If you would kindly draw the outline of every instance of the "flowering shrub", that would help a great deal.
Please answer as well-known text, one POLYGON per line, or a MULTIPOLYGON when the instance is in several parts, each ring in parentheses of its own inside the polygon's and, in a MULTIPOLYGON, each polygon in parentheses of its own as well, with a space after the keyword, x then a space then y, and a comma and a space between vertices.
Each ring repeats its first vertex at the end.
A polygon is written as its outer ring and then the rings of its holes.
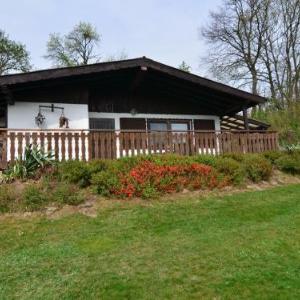
POLYGON ((146 160, 141 160, 127 172, 114 172, 107 171, 95 174, 92 178, 92 184, 95 186, 98 193, 106 196, 113 195, 120 197, 140 197, 147 198, 156 196, 160 194, 176 192, 185 188, 189 189, 214 188, 221 184, 216 172, 212 167, 197 163, 170 165, 166 165, 158 164, 152 161, 146 160))
MULTIPOLYGON (((266 153, 261 155, 255 154, 227 154, 220 156, 205 155, 189 156, 182 156, 170 154, 130 157, 112 160, 96 160, 88 162, 75 161, 71 161, 59 164, 57 173, 59 181, 63 181, 84 187, 90 186, 92 190, 101 195, 108 197, 112 197, 129 198, 133 197, 152 198, 163 194, 176 192, 186 189, 190 190, 208 188, 214 188, 226 185, 238 185, 243 184, 248 180, 256 182, 269 179, 273 168, 280 167, 275 162, 280 153, 266 153)), ((281 161, 280 168, 284 171, 283 164, 281 161)))

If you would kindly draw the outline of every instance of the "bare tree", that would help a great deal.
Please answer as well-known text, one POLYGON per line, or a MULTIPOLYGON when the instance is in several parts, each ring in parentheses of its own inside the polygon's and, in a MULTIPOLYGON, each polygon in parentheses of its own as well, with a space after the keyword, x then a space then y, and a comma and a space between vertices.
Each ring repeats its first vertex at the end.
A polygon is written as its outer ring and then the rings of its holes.
POLYGON ((266 0, 226 0, 224 6, 217 11, 210 14, 211 21, 209 25, 202 28, 202 35, 211 46, 212 51, 209 52, 208 60, 211 66, 211 70, 215 76, 220 77, 224 80, 224 74, 228 80, 236 82, 240 85, 247 85, 251 84, 251 89, 254 94, 258 94, 258 86, 259 82, 258 75, 258 63, 263 47, 262 35, 266 30, 266 23, 262 6, 265 5, 266 0))
POLYGON ((300 43, 299 39, 300 29, 300 4, 299 0, 277 0, 272 2, 267 15, 268 29, 264 35, 264 50, 260 58, 262 63, 261 68, 261 79, 266 83, 269 88, 269 94, 273 99, 277 99, 278 108, 282 107, 286 104, 289 105, 289 101, 300 100, 299 84, 300 76, 300 43))
POLYGON ((276 100, 276 105, 280 108, 291 101, 300 100, 300 0, 225 0, 224 5, 219 11, 211 13, 211 17, 209 25, 202 28, 202 35, 212 48, 205 60, 209 65, 213 75, 222 80, 232 82, 238 86, 249 86, 254 95, 260 92, 276 100))

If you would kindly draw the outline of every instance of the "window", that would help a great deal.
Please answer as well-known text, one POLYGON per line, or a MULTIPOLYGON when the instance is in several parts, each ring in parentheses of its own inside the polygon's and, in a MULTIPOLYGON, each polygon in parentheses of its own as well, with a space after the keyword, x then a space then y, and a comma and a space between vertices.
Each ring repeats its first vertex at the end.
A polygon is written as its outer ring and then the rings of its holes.
POLYGON ((194 120, 194 130, 215 130, 215 121, 213 120, 194 120))
POLYGON ((149 130, 154 131, 167 131, 168 129, 168 124, 165 122, 159 122, 151 121, 149 124, 149 130))
POLYGON ((189 130, 190 126, 190 120, 169 120, 165 119, 167 120, 150 120, 149 122, 148 129, 153 132, 158 131, 169 131, 169 133, 154 134, 151 138, 150 143, 151 141, 151 145, 158 144, 157 148, 159 144, 160 143, 164 144, 170 137, 170 135, 173 136, 173 143, 179 144, 186 143, 187 137, 187 131, 189 130), (155 138, 155 144, 154 142, 154 137, 155 138), (176 135, 174 134, 179 133, 176 135))
POLYGON ((171 120, 165 119, 167 120, 149 120, 148 123, 148 128, 149 130, 158 131, 168 131, 166 130, 175 131, 186 131, 190 129, 190 120, 171 120))
POLYGON ((186 122, 176 123, 175 121, 173 124, 173 122, 169 125, 171 125, 171 128, 173 136, 173 143, 176 144, 182 143, 186 143, 186 138, 187 132, 189 128, 189 124, 186 122), (173 135, 177 133, 180 138, 180 141, 178 141, 175 135, 173 135))
POLYGON ((146 130, 146 120, 143 118, 120 118, 120 124, 121 130, 146 130))
POLYGON ((188 131, 188 123, 173 123, 172 121, 171 126, 171 130, 175 132, 177 131, 181 132, 179 131, 188 131))
POLYGON ((90 129, 94 129, 111 130, 115 129, 115 121, 114 119, 104 118, 90 118, 89 122, 90 124, 90 129))

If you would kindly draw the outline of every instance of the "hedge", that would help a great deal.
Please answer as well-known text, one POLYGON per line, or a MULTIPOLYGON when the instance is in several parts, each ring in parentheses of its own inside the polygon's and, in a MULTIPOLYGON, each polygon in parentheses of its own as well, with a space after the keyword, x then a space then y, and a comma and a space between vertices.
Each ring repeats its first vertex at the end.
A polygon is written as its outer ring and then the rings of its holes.
POLYGON ((272 164, 268 158, 263 155, 248 155, 241 155, 207 156, 206 155, 192 156, 164 155, 156 155, 126 158, 115 160, 98 160, 89 162, 71 161, 60 164, 58 168, 58 177, 73 184, 77 184, 82 187, 90 186, 93 191, 104 196, 111 196, 123 198, 129 197, 139 197, 146 198, 153 197, 167 193, 177 192, 186 189, 192 190, 199 189, 212 189, 221 187, 227 185, 240 185, 249 180, 256 182, 263 180, 268 180, 272 172, 272 164))

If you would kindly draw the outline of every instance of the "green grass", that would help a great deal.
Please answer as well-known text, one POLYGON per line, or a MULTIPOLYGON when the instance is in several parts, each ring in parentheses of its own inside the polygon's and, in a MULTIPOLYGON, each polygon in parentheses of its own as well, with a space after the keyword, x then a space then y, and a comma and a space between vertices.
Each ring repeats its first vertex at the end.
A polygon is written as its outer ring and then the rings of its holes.
POLYGON ((204 299, 299 299, 300 295, 300 184, 261 192, 251 192, 218 198, 201 199, 197 198, 166 202, 154 201, 148 205, 116 204, 100 211, 98 217, 93 219, 80 215, 76 215, 58 220, 36 219, 24 221, 9 219, 0 223, 0 299, 204 299))

